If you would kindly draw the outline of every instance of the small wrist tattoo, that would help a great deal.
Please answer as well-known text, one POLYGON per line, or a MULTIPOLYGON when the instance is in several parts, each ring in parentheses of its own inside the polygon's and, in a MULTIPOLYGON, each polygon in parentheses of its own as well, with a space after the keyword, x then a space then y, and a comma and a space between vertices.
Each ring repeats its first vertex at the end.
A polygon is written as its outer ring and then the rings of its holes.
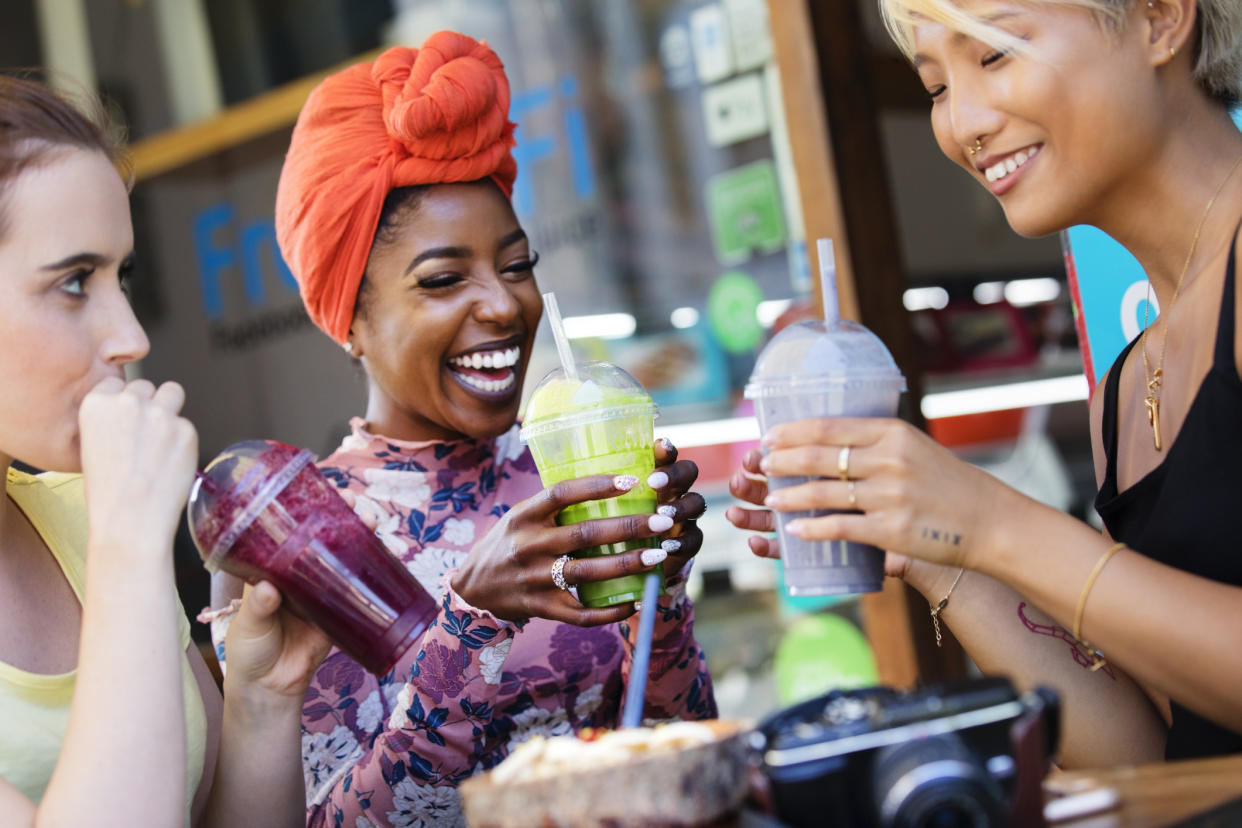
POLYGON ((921 537, 926 540, 942 543, 953 546, 960 546, 963 536, 962 534, 945 530, 939 528, 935 528, 924 526, 921 537))

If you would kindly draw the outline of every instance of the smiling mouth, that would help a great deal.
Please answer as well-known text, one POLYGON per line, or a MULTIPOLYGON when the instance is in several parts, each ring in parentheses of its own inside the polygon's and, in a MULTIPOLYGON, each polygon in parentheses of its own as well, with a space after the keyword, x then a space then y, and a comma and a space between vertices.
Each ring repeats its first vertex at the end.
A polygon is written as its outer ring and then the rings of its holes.
POLYGON ((988 183, 995 183, 1004 179, 1021 167, 1038 153, 1042 145, 1036 145, 1020 150, 1006 158, 988 166, 983 171, 988 183))
POLYGON ((457 356, 448 360, 447 366, 454 377, 467 387, 476 391, 489 395, 503 394, 513 388, 517 381, 517 372, 514 368, 521 360, 521 348, 517 346, 513 347, 483 350, 457 356))

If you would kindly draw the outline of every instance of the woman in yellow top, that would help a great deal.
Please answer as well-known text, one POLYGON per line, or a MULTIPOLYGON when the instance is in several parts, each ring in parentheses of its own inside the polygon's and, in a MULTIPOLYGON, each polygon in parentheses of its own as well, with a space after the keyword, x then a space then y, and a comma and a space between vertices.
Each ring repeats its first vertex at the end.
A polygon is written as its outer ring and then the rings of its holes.
POLYGON ((0 76, 0 333, 0 462, 9 471, 0 512, 0 824, 7 826, 301 825, 305 808, 299 751, 301 702, 312 671, 327 650, 326 640, 281 610, 277 591, 263 583, 248 595, 229 636, 230 665, 223 702, 196 649, 189 642, 187 621, 175 594, 171 546, 197 459, 194 427, 178 416, 184 394, 178 385, 123 380, 124 367, 145 355, 149 344, 125 297, 125 283, 134 255, 126 185, 116 169, 119 154, 100 121, 86 117, 39 82, 0 76), (54 473, 32 476, 12 469, 14 459, 54 473))

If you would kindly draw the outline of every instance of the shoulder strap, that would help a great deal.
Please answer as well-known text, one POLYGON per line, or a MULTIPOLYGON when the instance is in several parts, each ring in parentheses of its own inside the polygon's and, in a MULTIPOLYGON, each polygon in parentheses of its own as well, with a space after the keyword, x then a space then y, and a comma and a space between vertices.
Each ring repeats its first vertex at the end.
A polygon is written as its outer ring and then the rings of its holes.
POLYGON ((1101 429, 1101 440, 1106 459, 1105 480, 1115 479, 1115 467, 1117 448, 1118 426, 1118 404, 1120 376, 1128 355, 1140 340, 1141 336, 1134 339, 1126 346, 1110 368, 1105 384, 1101 429))
POLYGON ((1234 286, 1235 266, 1235 258, 1238 232, 1242 229, 1242 221, 1234 232, 1227 260, 1220 313, 1218 322, 1214 363, 1236 377, 1235 342, 1235 290, 1234 286))

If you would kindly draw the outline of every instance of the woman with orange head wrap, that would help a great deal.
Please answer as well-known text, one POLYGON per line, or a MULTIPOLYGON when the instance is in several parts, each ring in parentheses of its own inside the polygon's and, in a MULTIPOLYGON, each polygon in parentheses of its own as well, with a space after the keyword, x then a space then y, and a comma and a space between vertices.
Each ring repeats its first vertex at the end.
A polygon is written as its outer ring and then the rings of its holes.
POLYGON ((368 407, 340 448, 320 466, 443 607, 439 619, 388 676, 374 677, 339 651, 325 660, 308 695, 302 724, 310 825, 418 825, 461 820, 455 785, 480 769, 491 767, 529 736, 616 725, 630 660, 629 625, 618 624, 635 611, 632 603, 601 609, 585 609, 564 586, 648 570, 664 560, 669 584, 655 634, 645 718, 704 718, 716 715, 710 681, 692 631, 692 609, 684 597, 684 569, 701 544, 702 496, 688 491, 698 472, 667 443, 657 448, 657 470, 649 482, 660 493, 661 512, 558 528, 555 514, 571 503, 616 496, 640 483, 635 477, 600 475, 542 490, 533 461, 518 439, 516 421, 522 383, 542 308, 532 269, 537 260, 508 200, 516 172, 508 85, 499 59, 487 45, 456 33, 438 32, 417 49, 395 48, 327 79, 310 97, 295 128, 277 193, 277 234, 283 254, 297 278, 311 319, 358 360, 368 376, 368 407), (552 564, 576 548, 646 538, 648 550, 566 562, 557 579, 552 564))

